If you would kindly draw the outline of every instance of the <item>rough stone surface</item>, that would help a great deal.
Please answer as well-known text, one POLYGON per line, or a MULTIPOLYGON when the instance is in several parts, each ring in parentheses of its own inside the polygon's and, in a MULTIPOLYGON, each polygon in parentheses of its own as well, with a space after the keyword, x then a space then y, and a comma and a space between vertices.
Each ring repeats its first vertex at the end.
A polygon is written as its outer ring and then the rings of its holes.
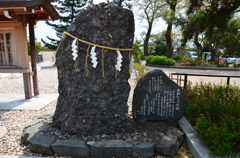
POLYGON ((91 152, 87 145, 84 141, 81 141, 77 139, 72 139, 74 140, 58 140, 51 146, 54 152, 59 156, 68 156, 77 157, 81 157, 86 158, 84 157, 89 157, 91 152))
POLYGON ((92 153, 91 152, 91 156, 95 158, 102 157, 100 158, 117 157, 132 157, 132 145, 122 140, 109 140, 107 141, 98 141, 88 142, 88 145, 90 145, 92 153))
POLYGON ((136 87, 134 91, 133 102, 133 116, 134 120, 137 120, 145 118, 150 121, 167 120, 171 119, 172 120, 178 120, 182 118, 184 113, 184 93, 183 89, 176 84, 176 83, 169 79, 169 77, 161 70, 157 69, 150 72, 145 76, 139 80, 136 87))
POLYGON ((28 148, 31 150, 40 154, 49 155, 54 155, 54 153, 51 148, 51 146, 56 140, 55 138, 47 136, 39 132, 35 134, 34 133, 34 137, 33 135, 29 140, 29 143, 28 148))
MULTIPOLYGON (((129 132, 133 130, 132 120, 128 116, 128 107, 127 102, 129 95, 130 87, 128 80, 130 76, 129 71, 129 66, 130 60, 128 51, 121 51, 123 58, 122 66, 120 72, 117 72, 115 67, 117 54, 115 50, 104 49, 104 56, 102 52, 102 49, 97 47, 95 50, 98 63, 97 67, 93 69, 89 53, 87 57, 87 51, 88 45, 80 42, 78 42, 78 56, 75 62, 73 59, 71 45, 73 41, 73 38, 66 36, 59 48, 59 49, 56 55, 56 64, 58 69, 59 89, 58 87, 59 96, 57 105, 52 124, 54 127, 71 134, 84 135, 111 134, 124 131, 125 132, 129 132)), ((132 48, 134 33, 134 20, 133 13, 129 10, 117 6, 113 4, 99 3, 101 4, 91 5, 81 10, 79 14, 75 19, 68 29, 67 32, 78 38, 96 44, 116 48, 132 48)))
POLYGON ((183 136, 184 136, 182 132, 176 128, 174 127, 169 126, 167 131, 165 135, 162 138, 160 143, 156 145, 156 150, 159 155, 168 157, 172 157, 177 153, 180 146, 183 141, 183 136))
POLYGON ((151 142, 141 142, 143 143, 139 143, 138 145, 133 146, 133 155, 131 156, 136 157, 153 157, 154 155, 155 144, 151 142))

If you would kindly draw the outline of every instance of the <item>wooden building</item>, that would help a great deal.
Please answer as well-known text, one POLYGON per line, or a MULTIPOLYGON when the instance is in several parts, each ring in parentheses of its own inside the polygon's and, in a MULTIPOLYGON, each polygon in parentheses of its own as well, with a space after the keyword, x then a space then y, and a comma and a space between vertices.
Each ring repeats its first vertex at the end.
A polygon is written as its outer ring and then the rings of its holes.
POLYGON ((38 82, 36 62, 35 43, 34 26, 37 21, 46 20, 59 20, 60 16, 51 4, 54 0, 1 0, 0 3, 0 73, 23 73, 23 80, 24 84, 25 98, 28 99, 32 98, 32 89, 30 77, 32 76, 34 95, 39 95, 39 91, 38 82), (31 55, 31 65, 32 69, 30 69, 28 57, 27 38, 27 30, 25 29, 29 29, 29 36, 31 55))

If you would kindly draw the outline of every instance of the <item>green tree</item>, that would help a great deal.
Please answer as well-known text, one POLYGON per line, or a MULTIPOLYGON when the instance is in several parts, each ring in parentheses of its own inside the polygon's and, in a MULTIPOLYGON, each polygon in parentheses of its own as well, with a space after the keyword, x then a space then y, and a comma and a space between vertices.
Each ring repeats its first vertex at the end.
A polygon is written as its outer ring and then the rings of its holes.
POLYGON ((183 39, 183 43, 187 43, 186 42, 194 37, 196 45, 198 37, 201 33, 204 33, 204 37, 208 40, 210 49, 211 49, 212 54, 212 58, 217 64, 218 62, 218 51, 220 47, 220 40, 224 37, 227 27, 228 22, 232 19, 235 13, 239 11, 240 1, 238 0, 213 0, 209 1, 203 0, 189 0, 189 6, 187 12, 188 17, 188 21, 184 28, 183 34, 184 38, 183 39))
POLYGON ((166 56, 167 48, 166 43, 166 39, 165 37, 166 31, 163 31, 163 32, 156 34, 151 34, 149 42, 149 49, 150 51, 148 52, 151 52, 151 55, 161 55, 159 56, 163 55, 166 56))
POLYGON ((240 26, 240 19, 234 19, 230 21, 229 21, 227 26, 227 30, 224 37, 221 40, 221 45, 224 49, 225 47, 225 54, 231 55, 235 55, 240 56, 240 34, 239 30, 240 26))
POLYGON ((111 0, 113 1, 107 0, 107 3, 114 3, 118 5, 120 7, 125 7, 129 9, 133 9, 132 8, 131 0, 111 0))
MULTIPOLYGON (((37 38, 35 38, 35 51, 37 56, 41 50, 42 51, 43 51, 43 47, 41 46, 41 42, 37 42, 37 38)), ((28 40, 28 54, 30 55, 31 54, 30 51, 30 43, 28 40)))
POLYGON ((59 39, 55 39, 48 36, 47 35, 47 39, 51 42, 49 43, 47 42, 42 39, 40 40, 44 43, 45 47, 47 47, 52 50, 56 50, 58 43, 59 45, 60 40, 62 37, 63 32, 67 30, 68 26, 70 26, 76 16, 81 8, 92 2, 92 0, 56 0, 54 1, 58 4, 53 6, 57 9, 56 10, 60 13, 60 18, 59 23, 52 23, 48 21, 46 21, 46 24, 52 27, 56 32, 56 34, 59 39))
POLYGON ((164 0, 139 0, 141 1, 137 1, 136 3, 139 9, 140 15, 138 16, 142 19, 140 20, 146 20, 147 22, 147 31, 146 35, 144 39, 144 55, 147 56, 148 56, 148 46, 149 40, 151 33, 153 25, 154 22, 159 19, 162 15, 162 10, 165 4, 164 5, 164 0))
POLYGON ((163 18, 166 20, 168 27, 167 25, 167 30, 165 35, 166 39, 167 51, 166 56, 170 58, 172 57, 173 51, 172 41, 171 37, 172 31, 173 23, 175 19, 175 15, 176 7, 179 1, 180 0, 166 0, 167 5, 168 4, 170 11, 169 9, 169 14, 166 15, 168 15, 167 18, 163 18))

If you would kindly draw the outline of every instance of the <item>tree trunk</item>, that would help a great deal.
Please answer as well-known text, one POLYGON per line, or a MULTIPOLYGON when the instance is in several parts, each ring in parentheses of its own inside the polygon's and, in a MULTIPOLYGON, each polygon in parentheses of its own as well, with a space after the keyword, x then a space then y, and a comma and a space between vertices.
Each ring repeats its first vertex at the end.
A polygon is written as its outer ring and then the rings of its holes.
POLYGON ((165 35, 166 39, 167 50, 166 55, 168 58, 171 58, 173 53, 172 42, 171 36, 172 28, 172 22, 169 22, 168 25, 167 30, 165 35))
POLYGON ((198 40, 199 32, 197 32, 195 33, 194 42, 195 46, 196 44, 198 56, 200 58, 202 58, 202 46, 199 42, 198 40))
POLYGON ((144 56, 148 56, 148 46, 149 40, 151 33, 152 27, 152 23, 149 23, 149 27, 147 32, 146 37, 144 41, 144 56))
MULTIPOLYGON (((167 30, 165 35, 166 39, 167 50, 166 55, 169 58, 171 58, 173 53, 172 41, 171 36, 172 30, 173 20, 172 20, 171 20, 167 22, 168 24, 167 30)), ((173 13, 174 14, 170 16, 174 16, 174 17, 171 18, 174 19, 175 17, 175 9, 177 4, 178 3, 174 0, 168 0, 167 3, 169 4, 170 8, 173 13)))
POLYGON ((218 55, 219 44, 217 42, 215 48, 214 52, 215 52, 214 57, 214 61, 218 66, 219 63, 219 59, 218 61, 219 56, 218 58, 219 54, 218 55))
POLYGON ((212 58, 211 56, 211 61, 217 64, 218 66, 219 62, 218 57, 219 56, 218 52, 219 44, 217 43, 215 43, 215 47, 210 44, 209 48, 210 47, 211 54, 212 58))

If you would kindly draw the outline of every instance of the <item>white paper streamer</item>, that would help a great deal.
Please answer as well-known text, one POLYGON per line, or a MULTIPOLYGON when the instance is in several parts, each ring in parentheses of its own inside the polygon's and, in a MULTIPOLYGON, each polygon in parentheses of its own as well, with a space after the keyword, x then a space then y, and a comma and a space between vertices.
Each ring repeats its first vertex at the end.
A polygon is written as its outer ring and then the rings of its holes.
POLYGON ((122 58, 123 58, 120 52, 121 51, 117 51, 118 56, 117 57, 117 62, 115 66, 116 70, 121 71, 122 62, 122 58))
POLYGON ((74 62, 75 61, 78 55, 77 54, 77 44, 76 46, 77 39, 74 39, 71 46, 72 46, 72 49, 71 49, 73 53, 72 52, 73 58, 74 62))
POLYGON ((91 54, 90 52, 91 55, 90 57, 92 60, 91 61, 93 65, 94 68, 96 68, 98 63, 97 60, 96 54, 95 50, 96 46, 93 46, 91 50, 91 54))
POLYGON ((131 55, 131 59, 129 67, 130 67, 130 72, 132 72, 134 68, 134 61, 135 61, 133 57, 133 55, 131 55))

